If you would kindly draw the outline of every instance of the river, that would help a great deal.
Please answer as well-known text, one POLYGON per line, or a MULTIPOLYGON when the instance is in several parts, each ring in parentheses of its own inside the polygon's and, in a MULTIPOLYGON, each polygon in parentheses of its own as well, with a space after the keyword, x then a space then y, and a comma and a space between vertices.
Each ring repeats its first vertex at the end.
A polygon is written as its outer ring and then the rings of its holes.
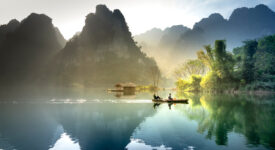
MULTIPOLYGON (((231 150, 235 149, 248 150, 262 150, 275 148, 275 100, 274 96, 232 95, 208 95, 172 92, 173 96, 179 98, 189 98, 189 104, 155 104, 150 101, 152 93, 138 93, 135 95, 129 95, 122 93, 108 93, 103 90, 97 90, 90 92, 83 92, 89 94, 77 94, 64 96, 66 93, 56 96, 52 94, 48 97, 44 95, 39 98, 39 95, 33 96, 19 95, 1 97, 0 108, 0 149, 5 150, 116 150, 124 149, 133 150, 163 150, 167 149, 184 150, 231 150)), ((159 93, 161 97, 168 96, 169 91, 159 93)))

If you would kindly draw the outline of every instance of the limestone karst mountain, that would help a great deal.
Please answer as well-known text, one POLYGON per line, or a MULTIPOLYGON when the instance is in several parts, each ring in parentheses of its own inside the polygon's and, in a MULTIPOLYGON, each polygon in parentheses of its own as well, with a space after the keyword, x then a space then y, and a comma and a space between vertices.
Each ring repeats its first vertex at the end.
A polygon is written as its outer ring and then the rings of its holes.
POLYGON ((111 11, 104 5, 97 5, 95 13, 91 13, 86 16, 85 25, 80 33, 76 35, 70 40, 67 43, 64 49, 59 52, 53 64, 55 67, 55 73, 53 77, 56 81, 56 83, 66 86, 74 85, 91 86, 101 84, 112 84, 122 82, 133 82, 143 84, 152 83, 152 70, 155 70, 155 73, 159 73, 158 67, 153 59, 146 56, 146 54, 142 52, 133 39, 123 15, 118 9, 111 11))
MULTIPOLYGON (((180 63, 187 59, 196 58, 196 51, 202 49, 204 45, 213 44, 215 40, 220 39, 225 39, 227 43, 227 50, 231 52, 234 48, 242 45, 242 41, 259 38, 268 35, 275 34, 275 12, 270 9, 266 6, 261 4, 253 8, 248 8, 244 7, 235 9, 229 18, 230 19, 225 19, 221 14, 215 13, 211 14, 208 18, 204 18, 195 24, 192 29, 178 30, 178 32, 167 32, 168 28, 163 31, 154 29, 140 35, 136 35, 135 38, 138 42, 144 52, 148 53, 149 56, 157 56, 156 60, 163 72, 172 72, 173 67, 166 67, 169 66, 175 66, 175 63, 180 63), (164 37, 170 33, 170 38, 166 39, 164 37), (154 30, 158 34, 151 34, 154 30), (166 60, 178 60, 172 62, 166 60), (150 41, 154 41, 153 43, 150 41)), ((170 28, 174 28, 173 26, 170 28)))
POLYGON ((37 14, 33 13, 20 22, 16 20, 12 20, 6 25, 0 26, 0 63, 1 69, 0 83, 12 85, 22 85, 35 84, 42 85, 57 84, 61 86, 92 86, 100 84, 112 84, 120 82, 131 82, 148 84, 153 82, 151 76, 159 75, 159 70, 154 60, 148 57, 142 52, 133 39, 123 15, 119 10, 110 11, 105 5, 97 5, 95 13, 91 13, 86 16, 85 26, 81 32, 77 34, 71 39, 67 43, 57 28, 53 26, 51 18, 43 14, 37 14))
POLYGON ((0 83, 10 85, 17 84, 17 85, 21 84, 37 82, 42 75, 43 70, 47 67, 48 62, 59 50, 63 48, 66 41, 65 40, 57 28, 52 25, 52 19, 45 15, 41 14, 32 13, 28 17, 24 19, 20 22, 16 20, 11 20, 8 24, 0 26, 0 66, 1 70, 0 83))

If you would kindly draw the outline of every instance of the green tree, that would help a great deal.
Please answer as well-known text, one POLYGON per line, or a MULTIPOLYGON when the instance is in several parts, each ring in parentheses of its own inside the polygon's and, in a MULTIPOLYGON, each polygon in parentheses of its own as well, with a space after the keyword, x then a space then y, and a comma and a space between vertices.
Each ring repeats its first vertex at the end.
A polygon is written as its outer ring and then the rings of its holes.
POLYGON ((204 75, 206 73, 207 69, 203 62, 200 60, 197 59, 193 60, 189 60, 180 65, 176 70, 175 68, 174 75, 176 78, 177 79, 184 78, 182 79, 187 79, 192 75, 204 75))
POLYGON ((233 50, 234 54, 234 58, 237 63, 236 62, 235 69, 235 75, 239 80, 244 81, 244 89, 247 90, 256 90, 260 89, 269 90, 274 90, 275 88, 275 65, 274 67, 275 61, 275 35, 271 35, 273 36, 267 36, 262 38, 258 40, 253 40, 245 41, 243 46, 241 47, 236 48, 233 50))
POLYGON ((202 79, 203 78, 199 75, 192 75, 191 78, 190 87, 189 91, 197 92, 201 91, 201 88, 200 83, 202 79))
POLYGON ((200 85, 202 78, 200 75, 191 75, 189 79, 189 80, 184 79, 180 78, 176 83, 178 89, 183 91, 194 92, 199 92, 201 91, 201 87, 200 85))
POLYGON ((233 58, 231 53, 227 52, 226 51, 226 45, 224 40, 216 40, 215 43, 215 49, 213 49, 214 59, 214 63, 213 61, 214 66, 214 70, 221 79, 232 79, 232 76, 234 64, 233 58))
POLYGON ((215 43, 214 50, 210 45, 204 46, 206 53, 202 50, 197 53, 198 59, 202 61, 204 64, 210 68, 210 70, 207 74, 202 80, 201 85, 204 89, 205 90, 212 91, 212 90, 216 91, 217 90, 221 91, 232 86, 232 81, 234 81, 233 73, 234 69, 234 62, 233 55, 230 53, 226 51, 226 45, 224 40, 216 40, 215 43))
POLYGON ((254 40, 250 40, 252 41, 244 41, 245 45, 243 49, 243 62, 241 70, 242 70, 242 77, 246 82, 247 83, 252 83, 250 82, 254 81, 254 66, 255 62, 254 55, 256 53, 258 42, 254 40))
POLYGON ((271 36, 268 36, 263 38, 258 41, 258 50, 255 55, 255 75, 257 80, 266 81, 264 82, 270 81, 275 82, 274 77, 275 79, 275 39, 275 35, 271 36), (264 78, 265 77, 267 78, 264 78))

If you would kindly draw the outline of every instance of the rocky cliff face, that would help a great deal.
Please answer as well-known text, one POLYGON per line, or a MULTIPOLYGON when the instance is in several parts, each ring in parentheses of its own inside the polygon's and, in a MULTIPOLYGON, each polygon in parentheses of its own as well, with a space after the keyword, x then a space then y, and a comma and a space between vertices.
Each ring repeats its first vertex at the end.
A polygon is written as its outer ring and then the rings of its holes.
POLYGON ((51 18, 46 15, 33 13, 20 22, 16 20, 11 20, 8 24, 0 26, 0 64, 1 72, 0 79, 1 83, 10 85, 17 84, 23 84, 32 82, 36 82, 40 77, 48 62, 59 50, 63 48, 65 41, 63 37, 57 29, 53 26, 51 18))
POLYGON ((91 13, 86 16, 85 25, 80 33, 68 41, 64 49, 60 51, 54 62, 53 66, 56 66, 54 78, 57 75, 56 82, 62 85, 77 85, 92 86, 98 84, 112 84, 120 82, 125 82, 148 83, 152 82, 150 76, 152 68, 157 68, 155 61, 144 54, 136 44, 133 39, 123 15, 119 10, 110 11, 105 5, 97 5, 95 13, 91 13))

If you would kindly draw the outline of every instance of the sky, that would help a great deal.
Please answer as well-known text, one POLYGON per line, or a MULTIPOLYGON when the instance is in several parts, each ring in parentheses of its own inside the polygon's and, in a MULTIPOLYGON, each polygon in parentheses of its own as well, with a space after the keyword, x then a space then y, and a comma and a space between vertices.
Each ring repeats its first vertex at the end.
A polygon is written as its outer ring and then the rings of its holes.
POLYGON ((96 4, 106 4, 109 9, 120 9, 124 16, 133 35, 139 34, 156 27, 163 29, 175 25, 181 24, 191 28, 193 27, 194 23, 208 16, 213 13, 220 13, 227 19, 235 8, 244 7, 254 7, 258 4, 265 4, 275 11, 275 0, 0 0, 0 24, 6 24, 12 19, 16 19, 20 21, 28 16, 31 12, 40 13, 44 13, 53 19, 53 24, 59 28, 65 39, 69 39, 77 32, 81 31, 84 25, 85 17, 88 13, 94 12, 96 4))

